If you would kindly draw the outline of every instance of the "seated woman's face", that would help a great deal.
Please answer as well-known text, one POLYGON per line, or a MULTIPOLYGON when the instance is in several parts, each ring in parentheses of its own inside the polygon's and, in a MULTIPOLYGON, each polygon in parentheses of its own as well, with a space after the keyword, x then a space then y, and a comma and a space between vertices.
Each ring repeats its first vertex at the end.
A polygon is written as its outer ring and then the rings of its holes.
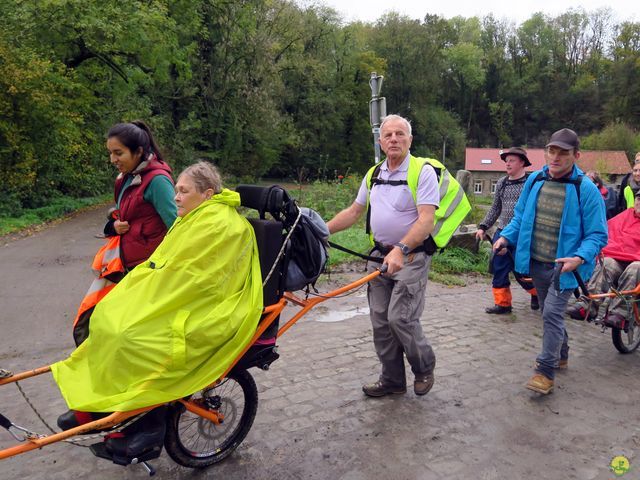
POLYGON ((181 175, 178 179, 175 188, 176 193, 175 197, 175 201, 178 208, 178 216, 183 217, 197 207, 203 202, 211 197, 212 190, 209 189, 202 193, 198 192, 190 175, 181 175))

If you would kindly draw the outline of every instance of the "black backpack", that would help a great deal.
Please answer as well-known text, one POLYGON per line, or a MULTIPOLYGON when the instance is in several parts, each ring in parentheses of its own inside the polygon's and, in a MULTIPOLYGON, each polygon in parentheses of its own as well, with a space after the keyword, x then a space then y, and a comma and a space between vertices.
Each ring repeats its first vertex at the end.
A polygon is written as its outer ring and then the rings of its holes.
POLYGON ((329 231, 324 221, 316 211, 308 208, 300 208, 300 218, 290 238, 289 261, 285 283, 285 290, 292 291, 304 289, 309 286, 313 287, 320 275, 324 270, 328 260, 327 246, 329 231))
MULTIPOLYGON (((266 187, 251 185, 239 185, 236 190, 241 194, 241 204, 246 207, 258 210, 261 219, 265 220, 265 214, 269 213, 277 222, 281 222, 282 227, 289 239, 285 247, 284 278, 283 286, 278 279, 273 281, 280 287, 273 287, 278 291, 282 286, 285 291, 295 291, 314 286, 317 279, 324 270, 328 260, 328 255, 327 251, 329 232, 325 222, 316 211, 306 208, 299 208, 295 201, 284 188, 277 185, 266 187)), ((273 261, 269 261, 261 266, 263 270, 263 279, 269 273, 267 269, 272 267, 273 261)), ((278 255, 275 251, 267 255, 267 252, 260 252, 261 259, 278 255)), ((273 248, 273 246, 262 245, 266 248, 273 248)))

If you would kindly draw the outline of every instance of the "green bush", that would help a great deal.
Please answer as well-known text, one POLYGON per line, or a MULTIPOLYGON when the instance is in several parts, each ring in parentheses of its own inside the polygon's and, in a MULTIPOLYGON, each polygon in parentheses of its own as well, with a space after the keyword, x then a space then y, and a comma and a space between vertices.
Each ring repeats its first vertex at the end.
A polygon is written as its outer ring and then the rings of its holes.
POLYGON ((584 136, 581 140, 581 148, 584 150, 624 150, 632 162, 638 149, 638 144, 640 140, 640 135, 630 126, 622 122, 611 122, 601 131, 584 136))
POLYGON ((352 204, 357 194, 361 181, 361 176, 349 175, 341 181, 324 182, 318 181, 304 185, 297 185, 297 187, 289 189, 289 193, 298 201, 299 205, 309 207, 315 210, 321 215, 323 219, 328 220, 340 211, 352 204))
POLYGON ((488 260, 490 246, 487 244, 476 254, 467 249, 456 247, 445 248, 443 252, 434 255, 431 268, 433 272, 444 274, 476 273, 483 274, 487 273, 488 260))

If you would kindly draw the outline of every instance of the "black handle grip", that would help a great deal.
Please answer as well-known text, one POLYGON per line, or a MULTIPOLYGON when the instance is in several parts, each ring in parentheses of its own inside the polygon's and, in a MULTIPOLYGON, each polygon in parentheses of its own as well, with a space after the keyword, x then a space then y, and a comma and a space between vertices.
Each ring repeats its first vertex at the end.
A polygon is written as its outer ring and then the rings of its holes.
POLYGON ((0 426, 1 426, 6 429, 8 429, 13 425, 11 421, 7 418, 4 415, 0 414, 0 426))
POLYGON ((382 264, 378 270, 382 273, 380 274, 382 274, 386 273, 388 269, 388 265, 385 263, 386 264, 382 264))
POLYGON ((564 264, 563 262, 557 262, 554 267, 554 271, 552 279, 553 279, 553 284, 554 288, 556 291, 560 291, 560 277, 562 268, 564 264))
POLYGON ((578 283, 579 287, 582 292, 584 296, 588 296, 589 292, 587 287, 577 269, 573 271, 574 276, 576 279, 578 283))
MULTIPOLYGON (((554 288, 558 291, 560 291, 560 276, 562 268, 564 264, 563 262, 557 262, 554 268, 554 272, 553 277, 554 288)), ((579 273, 577 269, 572 272, 584 296, 588 296, 589 294, 587 287, 579 273)), ((578 296, 576 293, 576 297, 578 296)))

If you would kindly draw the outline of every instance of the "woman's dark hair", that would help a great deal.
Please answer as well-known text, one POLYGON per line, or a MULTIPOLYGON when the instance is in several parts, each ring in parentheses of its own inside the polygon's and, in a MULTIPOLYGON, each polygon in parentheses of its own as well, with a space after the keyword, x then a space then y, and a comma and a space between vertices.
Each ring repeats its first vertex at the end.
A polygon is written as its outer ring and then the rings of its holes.
POLYGON ((157 160, 163 160, 163 156, 157 144, 154 139, 150 129, 142 120, 136 120, 129 123, 119 123, 112 126, 107 133, 107 138, 117 137, 119 141, 129 149, 132 153, 136 152, 141 146, 143 151, 142 160, 146 159, 150 153, 155 153, 157 160))

